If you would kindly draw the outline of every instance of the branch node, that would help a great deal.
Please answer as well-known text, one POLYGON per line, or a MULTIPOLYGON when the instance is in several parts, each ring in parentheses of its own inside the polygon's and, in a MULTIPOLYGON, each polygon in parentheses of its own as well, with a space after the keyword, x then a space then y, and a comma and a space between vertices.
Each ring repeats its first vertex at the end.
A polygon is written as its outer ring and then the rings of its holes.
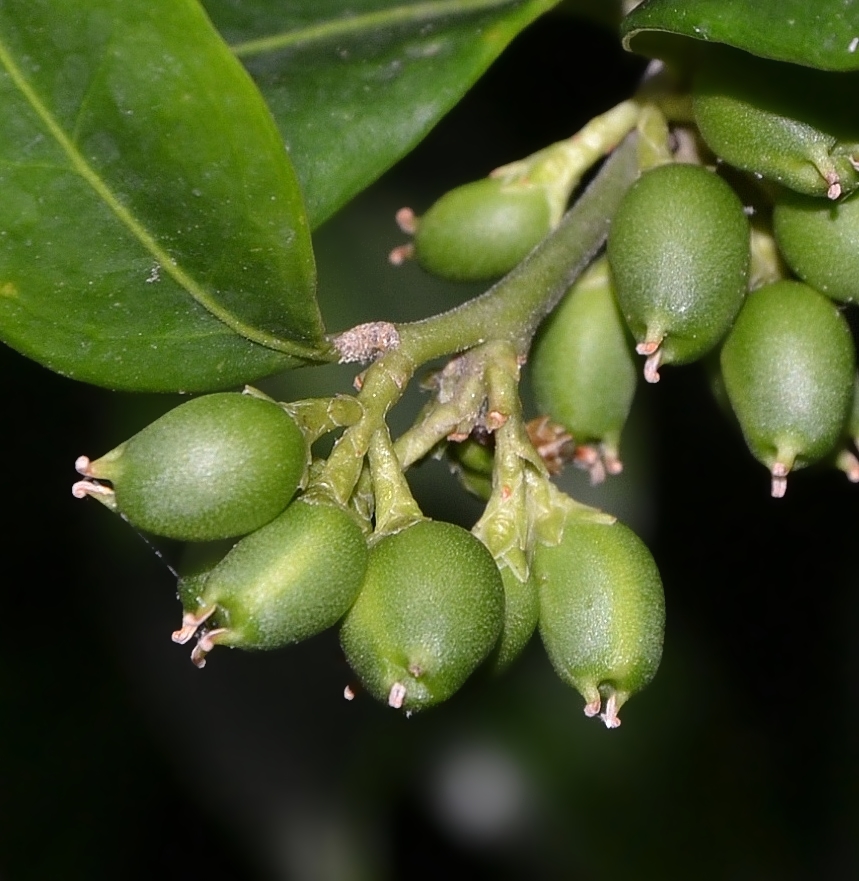
POLYGON ((340 356, 339 363, 351 363, 355 362, 366 363, 373 361, 390 350, 398 348, 400 344, 400 336, 395 324, 388 322, 381 321, 362 324, 348 330, 334 337, 332 342, 340 356))

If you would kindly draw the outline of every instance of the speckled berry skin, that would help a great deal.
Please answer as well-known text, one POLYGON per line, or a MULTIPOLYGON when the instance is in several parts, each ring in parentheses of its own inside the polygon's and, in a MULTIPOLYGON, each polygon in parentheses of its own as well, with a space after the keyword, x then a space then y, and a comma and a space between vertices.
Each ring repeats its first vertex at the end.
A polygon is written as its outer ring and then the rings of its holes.
POLYGON ((608 240, 608 253, 618 304, 643 354, 647 345, 659 348, 661 364, 684 363, 698 359, 716 346, 726 333, 744 300, 747 284, 749 260, 749 225, 741 202, 729 185, 715 174, 699 166, 675 163, 650 169, 630 188, 612 222, 608 240))
POLYGON ((568 292, 540 329, 529 359, 533 387, 539 411, 566 428, 578 444, 604 442, 613 450, 617 450, 622 430, 628 416, 636 388, 638 374, 624 322, 614 297, 607 262, 601 259, 590 268, 568 292))
POLYGON ((276 403, 236 393, 221 393, 199 397, 176 407, 116 448, 88 466, 87 476, 112 482, 118 510, 136 527, 171 539, 205 541, 242 535, 263 526, 287 507, 301 480, 307 464, 307 449, 303 435, 292 418, 276 403))
POLYGON ((494 673, 500 673, 506 670, 522 652, 535 632, 539 616, 539 601, 536 581, 532 574, 522 581, 509 567, 504 566, 500 569, 504 593, 504 615, 502 631, 498 641, 489 661, 489 665, 494 673))
POLYGON ((423 268, 440 277, 456 281, 481 281, 500 277, 515 267, 549 232, 552 224, 549 201, 543 188, 518 184, 506 184, 496 178, 486 178, 451 190, 434 203, 419 220, 414 240, 415 257, 423 268))
POLYGON ((187 579, 182 595, 188 612, 199 616, 214 608, 206 623, 208 628, 218 632, 214 638, 216 644, 252 649, 273 649, 308 638, 332 626, 344 615, 355 599, 364 579, 368 555, 365 537, 353 516, 347 511, 331 504, 311 502, 299 499, 270 523, 240 540, 206 576, 204 581, 187 579))
POLYGON ((773 214, 773 231, 782 255, 787 263, 800 278, 819 291, 836 300, 851 303, 859 301, 859 198, 854 194, 850 198, 833 203, 826 200, 785 191, 778 197, 773 214))
POLYGON ((752 454, 776 475, 804 467, 828 454, 842 435, 852 399, 855 367, 854 348, 850 331, 842 314, 828 298, 803 283, 785 280, 762 287, 749 297, 723 347, 720 362, 727 394, 752 454))
POLYGON ((611 524, 571 520, 566 525, 560 542, 552 546, 540 545, 534 553, 534 566, 540 598, 540 632, 546 651, 559 676, 579 691, 586 701, 585 714, 596 715, 603 706, 603 719, 610 728, 620 724, 616 712, 628 698, 651 682, 661 659, 665 612, 662 584, 655 562, 645 544, 627 527, 618 521, 611 524))
POLYGON ((185 612, 193 612, 202 607, 205 585, 212 571, 224 558, 236 544, 236 539, 225 539, 216 541, 187 543, 180 558, 177 568, 178 575, 177 596, 185 612))
POLYGON ((343 621, 340 639, 347 658, 369 692, 379 699, 407 711, 421 710, 445 700, 457 691, 478 665, 489 655, 500 634, 505 609, 501 577, 488 549, 467 530, 447 522, 425 520, 379 540, 371 549, 365 581, 357 600, 343 621))
POLYGON ((693 83, 693 113, 701 135, 716 155, 725 162, 808 195, 836 198, 854 189, 859 183, 859 175, 849 159, 859 144, 859 126, 855 115, 843 111, 854 104, 859 78, 855 73, 819 71, 793 64, 761 58, 721 46, 704 53, 693 83))

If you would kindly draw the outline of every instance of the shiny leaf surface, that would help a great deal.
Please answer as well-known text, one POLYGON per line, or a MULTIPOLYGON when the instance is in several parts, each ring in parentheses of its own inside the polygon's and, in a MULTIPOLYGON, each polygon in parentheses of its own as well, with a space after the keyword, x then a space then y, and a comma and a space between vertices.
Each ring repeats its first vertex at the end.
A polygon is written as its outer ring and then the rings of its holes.
POLYGON ((626 47, 642 54, 660 57, 666 53, 673 54, 677 49, 670 35, 677 35, 701 41, 724 43, 757 55, 827 70, 859 70, 859 3, 849 0, 725 0, 646 0, 623 21, 622 30, 626 47))
POLYGON ((80 0, 71 16, 63 0, 11 0, 0 5, 0 325, 0 336, 13 347, 60 373, 105 386, 138 390, 194 390, 227 387, 321 355, 322 326, 315 299, 315 272, 309 234, 296 179, 271 116, 253 84, 193 0, 80 0))
POLYGON ((296 0, 286 3, 264 0, 205 0, 204 5, 215 23, 254 78, 269 103, 302 182, 311 223, 314 228, 411 150, 461 97, 507 45, 529 23, 556 4, 557 0, 432 0, 428 2, 392 2, 388 0, 296 0))

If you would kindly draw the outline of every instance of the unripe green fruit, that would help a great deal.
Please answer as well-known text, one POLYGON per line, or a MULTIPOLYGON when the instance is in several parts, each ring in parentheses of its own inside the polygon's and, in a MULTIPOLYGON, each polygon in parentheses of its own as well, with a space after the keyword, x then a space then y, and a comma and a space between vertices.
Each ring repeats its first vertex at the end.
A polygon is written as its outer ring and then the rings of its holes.
POLYGON ((492 477, 494 454, 492 447, 479 442, 470 436, 466 440, 459 442, 450 442, 447 447, 447 452, 451 467, 465 489, 485 501, 489 499, 492 489, 492 477))
POLYGON ((414 239, 415 256, 424 269, 443 278, 458 281, 478 281, 500 277, 516 266, 552 228, 551 208, 545 190, 538 186, 506 183, 496 178, 486 178, 459 187, 446 193, 419 219, 414 239))
POLYGON ((722 416, 739 429, 735 414, 729 400, 726 389, 720 361, 721 351, 713 351, 703 359, 702 364, 709 388, 722 416))
POLYGON ((855 365, 853 342, 845 319, 829 299, 801 282, 781 281, 765 286, 750 295, 722 349, 721 364, 726 391, 752 454, 772 472, 772 496, 784 495, 787 473, 825 457, 840 439, 852 399, 855 365))
POLYGON ((797 275, 817 290, 836 300, 850 302, 859 301, 859 198, 855 195, 845 200, 834 203, 786 191, 778 198, 773 215, 773 227, 775 236, 785 261, 797 275))
POLYGON ((500 566, 504 596, 504 616, 502 630, 495 649, 490 658, 491 667, 495 673, 504 672, 521 653, 530 640, 537 626, 539 615, 539 601, 536 582, 533 576, 522 581, 508 566, 500 566))
POLYGON ((859 175, 853 162, 859 157, 859 122, 849 108, 853 107, 859 79, 855 73, 827 72, 757 57, 740 51, 719 47, 704 54, 693 87, 693 108, 696 122, 704 139, 717 156, 734 166, 782 184, 801 193, 835 198, 854 189, 859 183, 859 175))
POLYGON ((460 442, 450 442, 447 448, 451 458, 467 470, 486 477, 491 477, 494 465, 494 445, 489 434, 486 444, 471 436, 460 442))
POLYGON ((275 403, 236 393, 222 393, 200 397, 178 406, 93 463, 81 457, 77 469, 87 476, 112 483, 115 506, 134 526, 161 536, 190 541, 205 541, 241 535, 253 531, 270 521, 287 507, 305 471, 308 450, 302 433, 291 417, 275 403))
POLYGON ((556 309, 545 322, 535 342, 530 358, 532 382, 539 410, 568 430, 577 445, 601 444, 607 456, 617 462, 621 432, 628 416, 635 390, 637 374, 624 323, 614 297, 607 261, 601 259, 591 267, 567 293, 556 309))
POLYGON ((368 553, 364 534, 351 514, 336 505, 299 499, 270 523, 239 541, 207 574, 205 563, 188 575, 179 589, 187 608, 182 630, 173 635, 176 642, 185 643, 205 623, 206 629, 192 658, 198 665, 215 644, 252 649, 271 649, 303 640, 335 624, 351 606, 363 582, 368 553))
POLYGON ((637 342, 639 353, 646 355, 645 378, 655 383, 660 364, 695 361, 718 344, 729 328, 742 303, 746 291, 749 260, 749 225, 739 198, 721 178, 699 166, 672 163, 647 170, 629 190, 612 221, 608 241, 608 252, 618 303, 637 342))
POLYGON ((184 549, 178 567, 177 595, 185 611, 193 611, 203 606, 203 594, 207 580, 212 571, 237 543, 233 538, 211 542, 187 543, 184 549))
POLYGON ((503 626, 504 602, 501 576, 487 548, 467 530, 449 523, 425 520, 381 539, 371 548, 366 578, 358 598, 344 620, 341 631, 341 640, 347 659, 370 693, 394 707, 409 711, 427 708, 452 696, 491 651, 503 626))
POLYGON ((630 696, 648 684, 656 673, 661 657, 664 626, 664 598, 660 576, 652 556, 642 541, 623 523, 606 524, 568 519, 560 542, 554 546, 538 545, 534 555, 534 568, 539 588, 541 640, 558 675, 579 691, 586 701, 585 714, 592 717, 603 709, 602 719, 609 728, 620 724, 617 712, 630 696))

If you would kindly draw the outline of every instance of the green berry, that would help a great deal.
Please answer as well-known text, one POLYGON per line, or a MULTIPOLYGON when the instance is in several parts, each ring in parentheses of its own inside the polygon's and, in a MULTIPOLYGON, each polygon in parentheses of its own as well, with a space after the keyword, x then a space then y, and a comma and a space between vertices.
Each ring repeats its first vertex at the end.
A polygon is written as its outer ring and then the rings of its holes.
POLYGON ((659 365, 695 361, 717 345, 728 330, 741 305, 746 291, 749 260, 749 225, 738 197, 720 177, 697 165, 670 164, 648 169, 630 189, 612 221, 608 242, 608 253, 619 306, 638 344, 637 351, 647 356, 645 378, 652 382, 659 381, 659 365))
POLYGON ((195 610, 203 605, 203 593, 208 578, 212 571, 224 558, 236 544, 234 538, 216 541, 186 544, 178 566, 177 596, 185 611, 195 610))
POLYGON ((476 281, 497 278, 509 272, 547 235, 552 226, 551 207, 545 191, 542 187, 519 183, 506 183, 496 178, 486 178, 459 187, 446 193, 418 220, 414 240, 415 257, 424 269, 443 278, 458 281, 476 281))
POLYGON ((859 183, 856 162, 859 157, 859 122, 849 108, 854 106, 859 77, 853 73, 819 71, 793 64, 766 59, 723 47, 705 53, 693 84, 693 110, 701 135, 716 155, 727 163, 805 194, 835 198, 854 189, 859 183))
POLYGON ((845 200, 832 203, 816 198, 786 191, 778 198, 773 215, 773 227, 775 236, 784 259, 794 272, 810 285, 833 299, 845 302, 856 302, 859 298, 859 198, 855 195, 845 200))
POLYGON ((851 405, 855 366, 853 342, 846 321, 831 300, 801 282, 779 281, 751 293, 721 351, 721 367, 727 394, 752 454, 772 472, 772 496, 779 497, 785 493, 787 473, 825 457, 840 439, 851 405))
POLYGON ((531 376, 538 408, 571 434, 577 447, 594 446, 598 452, 598 462, 605 462, 611 474, 620 470, 619 449, 620 435, 629 413, 636 386, 637 374, 623 319, 616 304, 607 262, 603 259, 598 261, 577 281, 544 324, 536 340, 530 356, 531 376))
POLYGON ((593 717, 603 710, 601 718, 609 728, 620 724, 617 712, 630 696, 648 684, 655 674, 661 657, 664 626, 664 598, 660 576, 652 556, 642 541, 626 525, 589 522, 568 517, 559 544, 538 546, 534 555, 534 568, 539 588, 540 615, 539 628, 544 645, 557 674, 580 692, 586 701, 585 714, 593 717))
POLYGON ((488 655, 499 637, 504 613, 504 600, 501 576, 489 551, 474 535, 459 526, 438 521, 425 520, 381 539, 371 548, 365 581, 357 600, 342 623, 341 640, 348 661, 372 695, 394 707, 412 711, 426 708, 449 698, 488 655))
POLYGON ((246 534, 266 524, 286 508, 303 477, 307 462, 307 447, 301 431, 291 417, 276 403, 237 393, 221 393, 200 397, 180 405, 98 460, 78 459, 77 468, 85 476, 112 483, 112 492, 100 484, 83 481, 75 486, 75 495, 92 494, 114 507, 135 527, 166 537, 191 541, 207 541, 246 534))
POLYGON ((702 365, 709 389, 723 417, 738 428, 736 417, 729 401, 722 372, 720 360, 721 351, 713 351, 703 359, 702 365))
POLYGON ((365 537, 351 513, 332 504, 298 499, 270 523, 242 539, 212 568, 203 560, 179 583, 185 609, 183 628, 174 634, 174 640, 183 644, 198 633, 200 639, 191 659, 200 666, 214 644, 251 649, 272 649, 303 640, 335 624, 351 606, 363 582, 368 554, 365 537))
POLYGON ((486 443, 471 436, 462 441, 449 443, 447 449, 450 456, 453 460, 467 470, 486 477, 491 477, 494 463, 494 451, 491 436, 487 435, 486 443))
POLYGON ((491 668, 497 673, 504 672, 522 652, 530 640, 537 626, 539 615, 539 601, 536 582, 532 575, 523 581, 509 566, 501 565, 499 569, 501 575, 504 594, 504 616, 501 634, 490 660, 491 668))
POLYGON ((464 488, 479 498, 485 501, 489 499, 492 489, 492 477, 494 454, 491 443, 487 444, 481 442, 472 437, 468 437, 464 441, 448 443, 446 450, 452 471, 456 474, 464 488))

